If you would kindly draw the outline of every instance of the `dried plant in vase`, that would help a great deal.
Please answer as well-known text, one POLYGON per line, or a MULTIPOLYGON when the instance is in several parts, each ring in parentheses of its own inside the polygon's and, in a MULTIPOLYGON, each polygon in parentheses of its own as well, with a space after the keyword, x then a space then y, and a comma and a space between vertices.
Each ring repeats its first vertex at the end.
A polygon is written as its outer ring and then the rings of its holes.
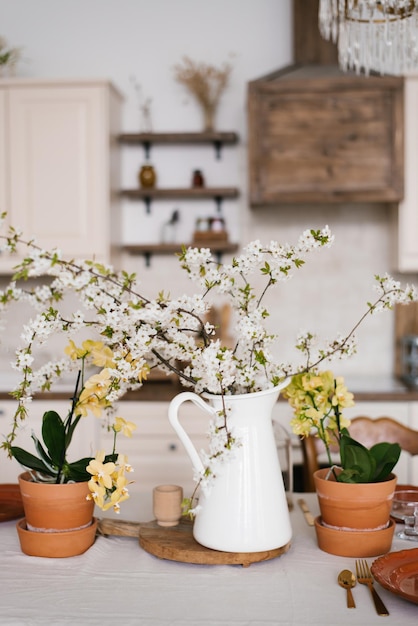
POLYGON ((139 128, 141 132, 147 133, 153 131, 152 124, 151 109, 152 97, 144 98, 143 91, 141 85, 136 79, 135 75, 130 75, 129 80, 133 87, 134 88, 137 100, 138 109, 140 113, 139 128))
POLYGON ((174 67, 175 79, 179 82, 183 84, 196 99, 202 109, 204 118, 204 131, 214 131, 214 120, 221 96, 228 84, 230 74, 232 70, 232 65, 226 62, 219 68, 207 64, 195 62, 188 57, 184 57, 182 64, 179 64, 174 67))

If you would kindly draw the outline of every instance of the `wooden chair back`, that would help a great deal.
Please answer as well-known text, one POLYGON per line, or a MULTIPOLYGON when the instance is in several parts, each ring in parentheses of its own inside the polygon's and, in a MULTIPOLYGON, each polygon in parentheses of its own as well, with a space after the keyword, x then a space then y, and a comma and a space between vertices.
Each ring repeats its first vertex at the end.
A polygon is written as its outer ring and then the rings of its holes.
MULTIPOLYGON (((418 431, 412 429, 389 417, 382 417, 374 419, 364 416, 360 416, 353 419, 349 428, 350 436, 369 448, 373 445, 380 442, 399 443, 402 450, 407 452, 412 455, 418 455, 418 431)), ((325 452, 325 447, 322 441, 316 437, 310 436, 305 438, 301 439, 304 467, 303 475, 305 491, 315 491, 315 487, 313 477, 313 473, 320 468, 318 457, 325 452)), ((335 453, 338 449, 334 445, 331 449, 335 453)))

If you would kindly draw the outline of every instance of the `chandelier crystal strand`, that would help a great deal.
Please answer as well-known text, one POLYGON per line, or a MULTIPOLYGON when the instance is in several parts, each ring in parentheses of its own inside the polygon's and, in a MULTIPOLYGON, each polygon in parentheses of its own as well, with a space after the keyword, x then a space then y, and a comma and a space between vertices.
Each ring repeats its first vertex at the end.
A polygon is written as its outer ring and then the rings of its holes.
POLYGON ((319 29, 322 37, 337 44, 340 67, 345 71, 352 69, 357 73, 363 72, 367 75, 372 71, 382 74, 400 75, 418 70, 418 0, 320 0, 319 9, 319 29))

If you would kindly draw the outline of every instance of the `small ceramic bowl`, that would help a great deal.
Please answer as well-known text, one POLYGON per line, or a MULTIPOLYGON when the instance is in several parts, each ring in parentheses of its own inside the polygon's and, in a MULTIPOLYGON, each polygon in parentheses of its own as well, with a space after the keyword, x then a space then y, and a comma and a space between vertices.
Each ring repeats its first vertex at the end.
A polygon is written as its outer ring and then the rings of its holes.
POLYGON ((79 555, 85 552, 93 545, 97 528, 97 519, 93 518, 92 524, 79 530, 63 532, 39 532, 27 530, 26 519, 24 518, 18 521, 16 525, 22 552, 28 555, 33 556, 55 558, 62 558, 79 555))
POLYGON ((387 553, 391 548, 395 525, 394 521, 390 519, 388 527, 380 530, 362 530, 354 531, 328 527, 322 524, 321 517, 315 518, 315 527, 319 549, 334 555, 348 557, 361 558, 377 556, 387 553))

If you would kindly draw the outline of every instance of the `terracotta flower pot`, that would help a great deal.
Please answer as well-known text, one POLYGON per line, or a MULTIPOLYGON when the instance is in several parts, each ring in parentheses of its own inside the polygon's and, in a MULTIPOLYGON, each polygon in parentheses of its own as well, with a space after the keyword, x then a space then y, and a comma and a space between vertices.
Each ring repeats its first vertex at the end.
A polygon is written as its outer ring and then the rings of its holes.
POLYGON ((61 484, 38 483, 32 481, 29 473, 25 472, 18 477, 25 515, 27 529, 39 532, 68 531, 78 530, 91 525, 93 516, 94 501, 85 499, 89 492, 88 482, 61 484))
POLYGON ((392 473, 387 480, 377 483, 365 483, 353 484, 337 482, 331 473, 330 479, 324 480, 330 470, 327 468, 319 470, 314 473, 314 480, 323 524, 339 529, 354 530, 378 530, 386 528, 389 522, 392 500, 398 478, 392 473))

